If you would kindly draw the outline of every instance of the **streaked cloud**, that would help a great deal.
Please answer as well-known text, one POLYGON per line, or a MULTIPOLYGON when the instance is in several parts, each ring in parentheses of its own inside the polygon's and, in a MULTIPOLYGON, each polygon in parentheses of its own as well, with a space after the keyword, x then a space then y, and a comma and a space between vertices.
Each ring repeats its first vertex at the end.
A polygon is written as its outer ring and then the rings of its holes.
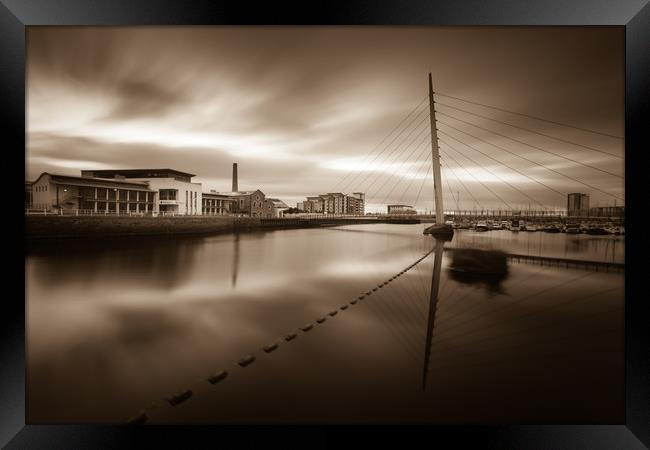
MULTIPOLYGON (((27 172, 31 180, 43 171, 77 174, 81 168, 170 167, 194 173, 206 189, 228 189, 231 162, 240 163, 240 185, 291 201, 335 189, 367 192, 368 204, 401 201, 431 209, 427 135, 426 102, 411 127, 393 141, 389 132, 427 96, 427 72, 433 71, 436 91, 563 123, 619 135, 623 134, 623 31, 611 28, 480 29, 329 27, 39 27, 28 29, 27 172)), ((446 192, 464 191, 463 183, 482 203, 496 205, 500 202, 478 182, 485 183, 513 202, 527 200, 500 180, 506 180, 547 205, 563 205, 565 200, 538 183, 547 183, 559 191, 589 191, 594 203, 611 204, 613 199, 571 180, 577 179, 623 197, 623 181, 448 117, 439 116, 441 136, 452 148, 443 147, 457 162, 442 155, 446 192), (564 177, 539 165, 569 175, 564 177), (455 131, 443 122, 466 132, 455 131)), ((439 105, 440 112, 620 175, 623 160, 553 139, 552 136, 622 155, 623 142, 447 98, 443 102, 466 112, 439 105), (515 125, 511 126, 481 118, 477 114, 515 125), (529 133, 526 127, 552 137, 529 133)))

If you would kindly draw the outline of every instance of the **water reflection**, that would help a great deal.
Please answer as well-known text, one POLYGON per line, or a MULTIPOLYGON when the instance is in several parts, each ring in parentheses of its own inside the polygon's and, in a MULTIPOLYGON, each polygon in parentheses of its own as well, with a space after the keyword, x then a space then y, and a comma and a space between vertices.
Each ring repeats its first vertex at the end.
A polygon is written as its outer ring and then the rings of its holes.
MULTIPOLYGON (((623 275, 559 269, 513 263, 497 288, 453 277, 453 256, 416 225, 359 225, 333 229, 306 229, 195 238, 77 242, 36 246, 27 255, 29 415, 32 422, 80 422, 109 423, 125 419, 153 400, 183 389, 194 379, 211 392, 194 395, 190 404, 157 419, 162 422, 288 421, 359 420, 433 420, 471 422, 487 417, 506 422, 524 417, 536 422, 551 418, 560 406, 570 420, 583 420, 585 409, 595 421, 612 422, 620 409, 618 362, 622 362, 622 309, 623 275), (414 268, 368 297, 267 356, 260 348, 295 328, 322 316, 398 273, 433 248, 433 253, 414 268), (204 377, 233 363, 235 371, 217 391, 204 377), (245 370, 235 365, 241 355, 257 351, 257 363, 245 370), (564 350, 570 357, 544 358, 540 356, 564 350), (558 387, 558 379, 565 385, 580 385, 570 391, 558 387), (534 380, 536 392, 525 394, 534 380), (475 377, 477 366, 486 377, 475 377)), ((522 249, 526 240, 508 244, 486 232, 485 242, 461 231, 443 246, 522 249)), ((600 243, 587 248, 611 256, 612 244, 600 243)), ((549 251, 567 251, 565 239, 557 239, 549 251)), ((536 246, 540 236, 528 234, 536 246)))
POLYGON ((233 260, 232 277, 232 288, 236 287, 238 270, 239 270, 239 262, 240 242, 239 244, 240 238, 240 233, 235 233, 234 244, 233 260))
POLYGON ((455 281, 469 285, 481 285, 485 287, 489 295, 502 294, 502 283, 508 276, 508 270, 506 254, 501 251, 460 248, 453 251, 452 258, 452 262, 449 268, 450 277, 455 281))
POLYGON ((510 253, 540 256, 567 258, 624 263, 625 241, 624 236, 607 235, 597 236, 582 234, 548 233, 540 231, 536 232, 513 232, 506 230, 495 230, 480 233, 469 230, 456 230, 456 235, 451 245, 455 247, 477 248, 487 250, 500 250, 510 253))
POLYGON ((433 268, 429 303, 426 340, 425 347, 423 372, 422 381, 422 391, 426 390, 426 384, 433 334, 438 298, 444 244, 444 240, 440 239, 435 239, 434 256, 434 264, 433 268))

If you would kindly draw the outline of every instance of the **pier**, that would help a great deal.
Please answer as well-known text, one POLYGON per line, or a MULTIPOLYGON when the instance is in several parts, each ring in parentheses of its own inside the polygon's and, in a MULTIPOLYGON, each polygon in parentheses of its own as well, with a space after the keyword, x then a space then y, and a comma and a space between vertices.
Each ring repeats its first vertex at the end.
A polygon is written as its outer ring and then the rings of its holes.
MULTIPOLYGON (((528 263, 561 268, 572 268, 607 272, 612 271, 621 272, 625 272, 625 263, 602 261, 585 260, 570 258, 565 258, 531 255, 511 253, 506 253, 506 258, 510 261, 520 263, 528 263)), ((455 247, 449 247, 444 249, 447 253, 460 249, 455 247)))

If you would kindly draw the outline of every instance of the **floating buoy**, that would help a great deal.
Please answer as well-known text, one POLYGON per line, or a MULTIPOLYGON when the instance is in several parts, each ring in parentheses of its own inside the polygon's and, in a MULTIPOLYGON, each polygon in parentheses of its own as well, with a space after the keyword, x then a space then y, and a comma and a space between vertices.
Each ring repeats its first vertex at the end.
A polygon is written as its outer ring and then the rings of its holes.
POLYGON ((361 300, 365 298, 366 295, 359 295, 361 296, 357 297, 357 300, 361 300))
POLYGON ((350 306, 346 304, 347 305, 343 305, 339 308, 342 310, 345 310, 350 306))
POLYGON ((337 310, 332 310, 334 311, 330 311, 328 314, 331 316, 335 316, 338 312, 337 310))
POLYGON ((208 380, 211 384, 215 384, 224 379, 227 377, 228 373, 227 371, 221 370, 212 376, 208 378, 208 380))
POLYGON ((252 355, 248 355, 238 361, 238 363, 241 367, 245 367, 255 361, 255 357, 252 355))
POLYGON ((365 291, 365 295, 370 295, 371 293, 371 291, 367 291, 366 293, 365 291))
POLYGON ((273 343, 268 345, 262 348, 267 353, 269 353, 277 349, 279 345, 277 342, 275 342, 273 343))
POLYGON ((377 291, 378 288, 373 288, 372 291, 374 291, 372 292, 377 291))
POLYGON ((322 317, 320 318, 319 318, 316 320, 319 324, 324 322, 328 319, 326 317, 322 317))
POLYGON ((285 341, 290 341, 296 338, 297 337, 297 333, 293 332, 291 332, 284 336, 285 341))
POLYGON ((350 304, 354 304, 353 305, 357 303, 358 300, 356 299, 353 300, 352 301, 351 299, 350 304))
POLYGON ((302 331, 306 332, 312 329, 313 328, 313 324, 308 324, 302 327, 301 328, 302 331))
POLYGON ((193 392, 189 389, 179 394, 172 396, 167 399, 170 405, 175 406, 185 401, 191 397, 193 392))
POLYGON ((145 411, 140 411, 139 414, 129 419, 128 420, 126 424, 129 425, 141 425, 145 423, 148 419, 148 416, 145 411))

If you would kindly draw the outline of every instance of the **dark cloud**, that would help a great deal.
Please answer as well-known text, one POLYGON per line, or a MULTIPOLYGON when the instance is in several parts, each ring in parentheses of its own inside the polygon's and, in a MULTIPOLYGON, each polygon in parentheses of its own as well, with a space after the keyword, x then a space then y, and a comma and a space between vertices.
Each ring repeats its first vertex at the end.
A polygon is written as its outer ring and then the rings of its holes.
POLYGON ((184 103, 187 103, 187 99, 180 92, 174 92, 151 83, 135 80, 126 80, 121 82, 115 87, 114 94, 118 105, 104 118, 108 120, 115 119, 127 120, 131 118, 152 117, 162 116, 176 108, 182 108, 184 103))

